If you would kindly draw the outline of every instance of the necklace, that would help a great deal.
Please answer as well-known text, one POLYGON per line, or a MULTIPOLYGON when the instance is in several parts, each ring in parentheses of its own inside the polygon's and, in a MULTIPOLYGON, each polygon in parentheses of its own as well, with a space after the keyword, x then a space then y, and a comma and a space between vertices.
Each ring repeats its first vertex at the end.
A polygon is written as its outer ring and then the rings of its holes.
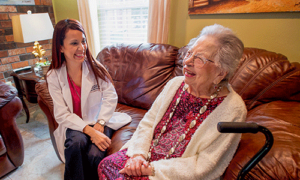
POLYGON ((68 76, 70 79, 71 84, 76 93, 79 98, 80 100, 81 98, 74 85, 73 86, 73 81, 69 74, 68 75, 68 76))
MULTIPOLYGON (((180 144, 179 143, 183 141, 190 130, 190 129, 194 128, 200 115, 204 113, 206 111, 209 104, 214 98, 216 98, 222 87, 221 86, 217 88, 216 92, 213 93, 205 104, 205 105, 200 108, 199 113, 196 117, 195 120, 191 121, 188 128, 184 133, 180 135, 177 141, 174 146, 170 149, 168 153, 164 159, 168 159, 175 151, 176 147, 180 144)), ((165 123, 161 130, 160 134, 158 135, 157 139, 155 139, 153 143, 150 147, 148 154, 147 160, 150 161, 151 156, 151 152, 155 145, 156 146, 158 144, 159 140, 164 132, 166 131, 168 123, 169 123, 176 109, 176 108, 180 101, 183 92, 187 90, 188 86, 189 85, 185 84, 179 96, 176 100, 174 107, 173 106, 172 111, 169 115, 169 116, 168 120, 165 123)))

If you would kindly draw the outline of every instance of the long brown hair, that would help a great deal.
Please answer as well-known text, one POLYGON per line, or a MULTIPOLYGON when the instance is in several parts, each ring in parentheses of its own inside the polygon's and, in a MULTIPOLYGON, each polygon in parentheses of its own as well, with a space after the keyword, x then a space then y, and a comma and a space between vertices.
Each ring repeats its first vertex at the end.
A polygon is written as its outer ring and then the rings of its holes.
MULTIPOLYGON (((53 69, 59 69, 66 60, 64 55, 61 51, 61 47, 63 46, 63 42, 66 34, 69 29, 76 30, 80 31, 86 36, 85 32, 80 22, 74 19, 66 19, 58 22, 55 27, 54 30, 52 42, 52 61, 48 70, 49 71, 53 69)), ((87 45, 86 54, 86 58, 87 62, 90 66, 96 79, 98 77, 106 82, 110 82, 113 83, 112 79, 110 75, 103 65, 92 57, 91 53, 87 45)), ((98 82, 97 80, 98 87, 100 88, 98 82)))

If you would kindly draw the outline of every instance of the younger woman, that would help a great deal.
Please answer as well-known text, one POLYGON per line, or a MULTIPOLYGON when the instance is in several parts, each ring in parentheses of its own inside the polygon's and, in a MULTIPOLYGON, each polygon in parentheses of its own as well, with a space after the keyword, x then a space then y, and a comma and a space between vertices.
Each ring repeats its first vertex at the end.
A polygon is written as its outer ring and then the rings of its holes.
POLYGON ((126 124, 132 120, 127 114, 121 113, 114 113, 117 102, 117 95, 113 85, 111 77, 104 67, 92 57, 87 45, 85 33, 81 24, 77 20, 67 19, 57 23, 54 30, 52 46, 52 62, 46 77, 50 94, 53 100, 54 112, 54 117, 59 125, 54 134, 58 150, 62 160, 65 162, 65 170, 64 179, 90 179, 98 179, 97 170, 98 165, 105 155, 105 150, 110 146, 112 133, 121 126, 126 124), (116 116, 121 123, 110 123, 110 121, 116 122, 116 116))

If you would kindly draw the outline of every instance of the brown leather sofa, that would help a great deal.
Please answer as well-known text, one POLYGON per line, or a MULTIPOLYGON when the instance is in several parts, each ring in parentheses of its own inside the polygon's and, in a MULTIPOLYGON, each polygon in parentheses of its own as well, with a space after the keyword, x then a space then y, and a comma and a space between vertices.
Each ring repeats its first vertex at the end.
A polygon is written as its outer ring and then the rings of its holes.
POLYGON ((15 169, 23 164, 24 158, 24 151, 23 140, 20 133, 15 120, 22 109, 22 101, 17 97, 18 93, 16 89, 12 86, 6 84, 0 81, 0 178, 15 169))
MULTIPOLYGON (((255 122, 267 128, 273 133, 274 139, 274 144, 271 150, 247 175, 245 179, 300 179, 300 107, 300 63, 290 63, 284 55, 260 49, 252 48, 245 48, 244 54, 242 60, 238 69, 231 81, 233 88, 241 95, 244 100, 248 110, 247 122, 255 122)), ((116 111, 128 113, 132 118, 132 122, 115 132, 112 138, 112 144, 108 151, 109 155, 119 150, 124 143, 129 140, 143 116, 161 91, 166 83, 175 76, 182 75, 182 57, 186 51, 185 47, 180 49, 171 45, 153 44, 144 43, 139 45, 126 45, 122 44, 105 48, 98 54, 97 59, 107 68, 113 79, 118 96, 118 103, 116 111)), ((224 179, 235 179, 241 169, 265 143, 265 138, 262 133, 252 134, 243 134, 236 153, 223 176, 224 179)), ((49 127, 51 138, 55 151, 57 152, 56 145, 54 140, 53 133, 57 126, 52 113, 53 105, 47 89, 45 81, 40 81, 36 86, 36 90, 38 94, 38 103, 47 116, 49 123, 49 127)))

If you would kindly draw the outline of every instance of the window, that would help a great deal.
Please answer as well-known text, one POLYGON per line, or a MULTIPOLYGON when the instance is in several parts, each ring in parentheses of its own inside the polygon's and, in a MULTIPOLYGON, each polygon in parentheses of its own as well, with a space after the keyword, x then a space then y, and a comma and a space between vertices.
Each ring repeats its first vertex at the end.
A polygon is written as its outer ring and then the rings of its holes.
POLYGON ((109 45, 119 43, 132 43, 130 44, 138 43, 142 43, 147 42, 147 34, 148 18, 148 14, 149 0, 97 0, 97 8, 99 27, 99 33, 101 49, 109 45))

